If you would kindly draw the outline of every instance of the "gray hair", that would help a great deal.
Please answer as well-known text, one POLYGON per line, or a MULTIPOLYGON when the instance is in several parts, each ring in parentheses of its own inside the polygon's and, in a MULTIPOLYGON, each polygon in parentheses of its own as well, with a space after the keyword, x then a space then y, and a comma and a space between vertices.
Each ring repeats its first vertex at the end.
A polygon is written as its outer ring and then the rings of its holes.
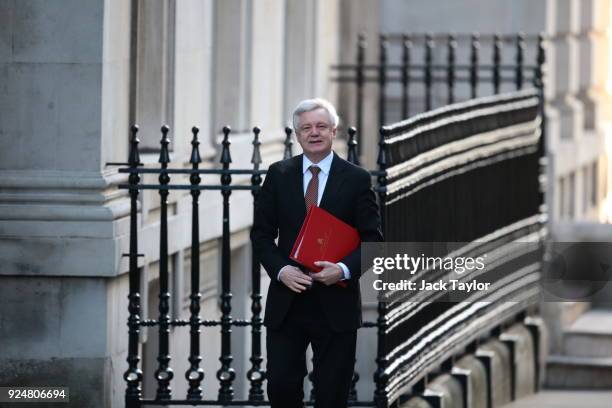
POLYGON ((332 128, 337 128, 339 121, 339 117, 337 113, 335 108, 332 103, 324 99, 320 98, 316 98, 312 99, 307 99, 300 102, 294 110, 292 119, 293 121, 293 126, 295 131, 298 132, 299 116, 304 113, 309 112, 321 108, 325 110, 328 114, 332 128))

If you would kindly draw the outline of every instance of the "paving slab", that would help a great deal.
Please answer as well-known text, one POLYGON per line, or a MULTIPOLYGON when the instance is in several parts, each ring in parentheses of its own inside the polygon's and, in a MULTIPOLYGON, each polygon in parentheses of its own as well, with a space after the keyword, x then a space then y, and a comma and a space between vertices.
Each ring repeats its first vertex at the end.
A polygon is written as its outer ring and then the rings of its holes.
POLYGON ((605 335, 612 335, 612 310, 600 310, 596 309, 594 310, 590 310, 579 317, 576 320, 569 328, 568 332, 587 333, 605 335))
POLYGON ((545 390, 531 396, 515 401, 510 404, 504 405, 503 408, 608 408, 612 407, 612 391, 553 391, 545 390))

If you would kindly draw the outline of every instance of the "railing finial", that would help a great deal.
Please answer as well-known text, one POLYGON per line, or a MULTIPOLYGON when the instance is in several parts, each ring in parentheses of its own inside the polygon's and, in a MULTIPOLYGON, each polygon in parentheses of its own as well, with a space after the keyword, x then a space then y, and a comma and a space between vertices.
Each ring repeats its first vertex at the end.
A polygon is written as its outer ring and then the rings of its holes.
POLYGON ((363 48, 367 47, 367 44, 366 35, 364 32, 360 32, 358 35, 358 47, 363 47, 363 48))
POLYGON ((170 161, 169 151, 169 147, 170 139, 168 138, 168 134, 170 127, 164 124, 161 128, 162 138, 160 142, 161 146, 160 156, 158 162, 163 165, 167 165, 170 161))
POLYGON ((291 137, 293 130, 291 127, 287 126, 286 128, 285 126, 285 134, 286 136, 284 142, 284 146, 285 146, 284 150, 283 159, 288 159, 292 157, 293 155, 292 147, 293 143, 291 137))
POLYGON ((518 90, 522 89, 523 85, 523 66, 524 62, 525 42, 525 35, 522 31, 516 35, 516 60, 515 83, 516 89, 518 90))
POLYGON ((379 90, 378 101, 378 118, 380 127, 386 123, 386 97, 387 75, 387 54, 389 43, 387 34, 380 34, 379 41, 379 56, 378 79, 379 90))
POLYGON ((447 100, 449 104, 454 103, 455 97, 454 91, 456 75, 455 74, 456 53, 457 45, 456 37, 453 33, 448 35, 447 56, 447 83, 448 93, 447 100))
POLYGON ((140 160, 138 148, 138 144, 141 142, 137 136, 139 129, 139 125, 135 124, 130 127, 131 129, 130 148, 128 160, 130 167, 136 167, 140 164, 140 160))
POLYGON ((402 115, 402 119, 408 118, 410 109, 409 98, 409 86, 411 78, 411 51, 413 46, 411 36, 410 34, 404 34, 402 37, 402 66, 401 71, 402 93, 402 101, 401 105, 402 115))
POLYGON ((195 164, 200 163, 202 162, 201 157, 199 151, 199 147, 200 143, 198 139, 199 128, 197 126, 193 126, 195 127, 192 127, 192 131, 193 137, 191 143, 192 147, 192 151, 190 161, 191 164, 195 164))
POLYGON ((544 49, 545 34, 541 32, 538 36, 538 48, 536 62, 537 62, 537 66, 535 70, 534 81, 534 85, 538 88, 543 88, 544 65, 546 61, 545 48, 544 49))
POLYGON ((223 146, 220 161, 224 166, 228 166, 232 161, 230 151, 230 147, 231 141, 229 140, 229 136, 231 132, 231 127, 227 125, 223 127, 222 131, 224 135, 222 145, 223 146))
POLYGON ((501 83, 501 53, 502 43, 500 34, 494 34, 493 45, 493 70, 492 74, 494 94, 499 94, 501 83))
POLYGON ((251 162, 254 165, 254 169, 259 169, 259 166, 262 162, 260 150, 261 140, 260 142, 259 137, 261 130, 259 127, 255 126, 253 129, 254 138, 252 143, 253 145, 253 152, 251 162))
POLYGON ((354 127, 349 127, 347 132, 349 136, 347 143, 348 147, 348 151, 347 160, 352 163, 356 165, 360 165, 359 158, 357 154, 357 150, 358 142, 356 139, 357 129, 354 127))
POLYGON ((433 74, 433 51, 435 46, 432 33, 427 33, 425 37, 425 62, 423 75, 424 79, 426 93, 425 98, 425 110, 432 110, 432 96, 433 74))
POLYGON ((385 137, 388 131, 385 127, 381 127, 379 131, 379 135, 380 135, 378 144, 379 148, 377 160, 377 163, 380 169, 381 170, 385 170, 387 166, 387 143, 385 137))
POLYGON ((478 73, 479 51, 480 47, 479 38, 479 34, 475 32, 471 36, 471 42, 470 46, 471 50, 470 57, 470 79, 471 99, 476 98, 477 94, 478 80, 478 73))

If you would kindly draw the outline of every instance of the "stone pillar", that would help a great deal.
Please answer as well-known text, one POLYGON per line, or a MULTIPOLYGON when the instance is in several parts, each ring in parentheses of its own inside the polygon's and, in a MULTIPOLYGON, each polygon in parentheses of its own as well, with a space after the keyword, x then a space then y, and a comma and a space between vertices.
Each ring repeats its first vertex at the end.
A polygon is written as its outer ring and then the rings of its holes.
POLYGON ((498 407, 507 404, 511 401, 511 368, 510 353, 506 345, 497 340, 491 340, 478 348, 476 352, 476 357, 482 361, 486 361, 485 365, 487 368, 487 374, 489 378, 489 386, 490 399, 493 407, 498 407))
MULTIPOLYGON (((285 2, 281 0, 266 0, 253 3, 253 19, 251 40, 252 44, 251 75, 251 90, 250 114, 252 121, 249 127, 257 125, 262 129, 262 142, 268 142, 272 139, 282 138, 284 134, 283 129, 290 113, 283 109, 283 96, 288 87, 299 86, 295 83, 284 83, 283 78, 285 45, 283 39, 288 29, 285 25, 285 2)), ((303 63, 306 61, 295 61, 303 63)))
POLYGON ((580 30, 578 38, 579 44, 579 57, 578 61, 580 65, 579 97, 585 108, 585 128, 593 131, 601 121, 602 105, 605 99, 605 83, 607 78, 608 58, 608 43, 606 31, 608 27, 609 17, 609 2, 601 0, 587 0, 580 2, 580 30))
MULTIPOLYGON (((365 63, 377 63, 380 26, 380 5, 368 0, 341 0, 341 7, 340 22, 341 30, 340 63, 356 64, 356 54, 358 37, 359 33, 364 33, 367 44, 365 56, 365 63)), ((376 168, 376 157, 378 138, 378 85, 371 82, 364 85, 363 129, 358 129, 361 148, 361 164, 367 168, 376 168)), ((349 84, 340 87, 339 100, 340 109, 345 118, 344 123, 349 126, 357 126, 355 102, 356 103, 356 84, 349 84)), ((354 73, 347 72, 346 75, 354 75, 354 73)))
POLYGON ((285 34, 285 78, 284 101, 285 110, 290 113, 300 100, 314 96, 311 94, 314 84, 315 72, 316 44, 313 40, 315 32, 317 1, 306 2, 297 0, 287 0, 286 5, 285 34))
POLYGON ((253 29, 251 16, 252 10, 252 2, 245 0, 228 0, 214 3, 213 79, 213 108, 212 134, 219 135, 221 128, 225 125, 231 125, 235 131, 244 131, 250 126, 251 120, 250 114, 251 88, 249 69, 252 58, 252 50, 249 36, 253 29))
POLYGON ((562 216, 561 208, 574 209, 570 219, 592 217, 597 211, 591 211, 585 205, 584 197, 588 186, 584 184, 593 162, 598 161, 603 149, 602 133, 597 130, 601 125, 602 113, 607 105, 604 89, 607 72, 606 47, 607 41, 604 32, 607 26, 609 7, 608 2, 593 0, 584 1, 568 0, 549 0, 548 6, 546 30, 551 39, 548 49, 547 99, 549 103, 549 113, 548 132, 549 150, 554 153, 554 159, 551 163, 551 171, 553 175, 549 188, 565 189, 565 194, 554 194, 560 198, 550 207, 553 218, 562 216), (559 200, 565 200, 562 206, 559 200))
MULTIPOLYGON (((315 18, 317 22, 315 29, 315 38, 317 57, 314 73, 314 80, 313 87, 315 95, 325 97, 337 105, 337 91, 338 87, 337 83, 332 81, 332 77, 331 66, 339 63, 340 43, 339 30, 338 23, 344 10, 340 9, 340 0, 318 0, 315 12, 315 18)), ((345 129, 353 124, 348 123, 345 118, 341 118, 343 127, 345 129)))
MULTIPOLYGON (((283 102, 285 91, 303 85, 303 78, 298 76, 290 85, 286 85, 285 74, 286 13, 285 4, 282 0, 269 0, 254 2, 247 0, 232 0, 225 2, 213 2, 214 11, 213 72, 212 122, 210 130, 213 140, 220 137, 220 129, 225 125, 232 126, 232 166, 241 167, 251 167, 252 143, 252 128, 257 125, 261 130, 263 168, 282 157, 282 147, 279 142, 284 140, 284 128, 287 114, 284 109, 283 102)), ((294 63, 304 65, 308 59, 304 59, 303 48, 297 47, 294 51, 294 63)))
POLYGON ((127 1, 88 0, 84 1, 0 1, 0 85, 0 166, 3 176, 0 182, 0 256, 3 260, 0 294, 0 308, 6 312, 0 330, 3 346, 0 352, 0 366, 5 367, 0 378, 1 386, 70 386, 70 406, 87 407, 119 406, 123 398, 123 387, 115 389, 125 367, 125 335, 127 279, 116 275, 126 270, 127 264, 121 255, 125 247, 129 204, 125 193, 117 191, 114 185, 125 178, 106 166, 106 162, 125 161, 127 156, 127 131, 129 123, 130 35, 131 3, 127 1))
POLYGON ((430 391, 434 391, 432 393, 435 397, 431 396, 437 401, 436 405, 445 408, 469 408, 464 406, 464 398, 462 386, 458 380, 449 374, 442 374, 434 379, 427 387, 424 394, 426 397, 430 391))
POLYGON ((151 2, 144 0, 136 0, 134 10, 135 40, 133 46, 133 52, 135 63, 134 75, 132 83, 133 91, 131 98, 133 112, 131 120, 140 125, 140 149, 152 151, 159 151, 161 138, 160 127, 164 124, 168 125, 173 131, 174 123, 174 69, 175 43, 174 38, 176 22, 176 3, 166 0, 151 2))
POLYGON ((511 350, 511 364, 514 377, 512 381, 513 383, 513 398, 518 399, 523 398, 535 392, 536 377, 535 368, 536 358, 533 339, 528 330, 522 324, 515 324, 500 335, 500 340, 507 345, 509 350, 511 350))
POLYGON ((194 125, 199 127, 200 153, 204 160, 214 154, 214 144, 209 132, 212 127, 211 108, 210 110, 213 84, 212 72, 213 44, 213 0, 182 0, 175 2, 175 34, 176 44, 174 54, 173 106, 174 110, 172 114, 174 119, 173 144, 175 155, 179 157, 189 157, 191 150, 191 129, 194 125))
POLYGON ((469 374, 468 377, 467 388, 466 392, 468 393, 467 398, 469 408, 483 408, 487 407, 488 395, 488 386, 486 369, 482 362, 472 355, 467 355, 456 362, 454 367, 464 370, 467 370, 469 374))
MULTIPOLYGON (((341 13, 339 0, 320 1, 316 0, 307 2, 296 0, 287 0, 285 14, 284 72, 284 85, 283 118, 285 125, 293 127, 291 114, 296 105, 302 100, 307 98, 320 97, 327 99, 335 105, 340 116, 340 137, 344 137, 345 129, 351 124, 343 109, 343 101, 338 99, 337 85, 330 79, 334 76, 331 66, 338 63, 339 46, 338 23, 341 13)), ((334 150, 342 156, 345 146, 342 139, 334 143, 334 150)), ((302 148, 295 142, 294 147, 294 154, 300 153, 302 148)))
POLYGON ((552 105, 559 114, 559 136, 561 140, 580 139, 583 131, 584 115, 582 102, 576 98, 579 90, 580 68, 578 61, 579 51, 577 36, 580 28, 580 2, 576 0, 555 0, 548 3, 550 7, 548 12, 549 22, 547 32, 550 36, 548 60, 549 71, 550 75, 546 84, 548 97, 552 105))

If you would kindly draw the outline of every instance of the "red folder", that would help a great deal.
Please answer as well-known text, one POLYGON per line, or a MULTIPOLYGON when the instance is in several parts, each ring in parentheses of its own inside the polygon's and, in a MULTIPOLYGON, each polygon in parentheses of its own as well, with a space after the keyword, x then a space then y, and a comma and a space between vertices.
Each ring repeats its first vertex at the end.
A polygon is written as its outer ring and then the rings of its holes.
MULTIPOLYGON (((312 206, 305 219, 291 251, 290 258, 314 272, 322 271, 322 267, 315 266, 314 261, 326 261, 336 263, 355 250, 360 243, 360 238, 357 230, 321 208, 316 206, 312 206)), ((339 286, 347 287, 347 282, 339 281, 339 286)))

